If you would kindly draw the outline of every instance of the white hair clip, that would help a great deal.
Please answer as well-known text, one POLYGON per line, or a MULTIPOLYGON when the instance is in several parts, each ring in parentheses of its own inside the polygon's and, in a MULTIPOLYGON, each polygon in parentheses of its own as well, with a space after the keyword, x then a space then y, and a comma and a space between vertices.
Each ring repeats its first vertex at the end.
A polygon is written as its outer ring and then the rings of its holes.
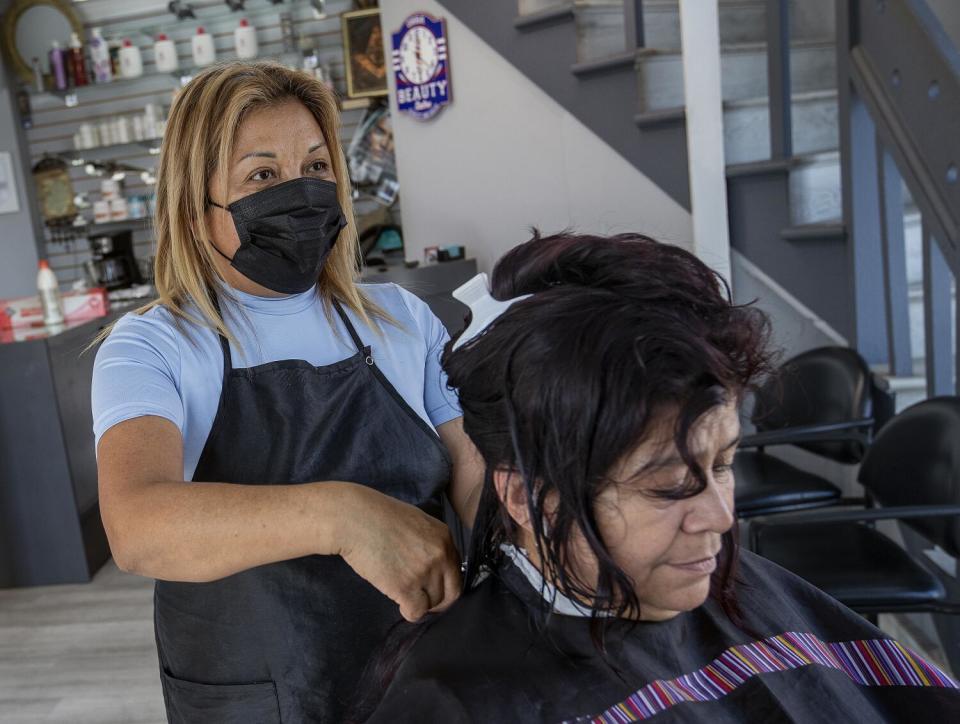
POLYGON ((524 295, 505 301, 498 301, 491 296, 490 291, 489 281, 486 273, 481 273, 453 291, 453 297, 469 307, 471 311, 471 322, 453 345, 452 350, 456 350, 461 346, 479 335, 496 319, 500 316, 513 304, 528 298, 533 295, 524 295))

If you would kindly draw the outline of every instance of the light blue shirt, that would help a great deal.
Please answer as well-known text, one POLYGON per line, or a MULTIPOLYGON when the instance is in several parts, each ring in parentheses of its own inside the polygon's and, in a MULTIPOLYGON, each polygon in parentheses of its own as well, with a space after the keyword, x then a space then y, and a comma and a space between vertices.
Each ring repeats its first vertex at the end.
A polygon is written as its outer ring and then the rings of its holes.
MULTIPOLYGON (((92 407, 96 443, 109 428, 125 420, 148 415, 166 418, 179 427, 184 445, 184 480, 191 479, 216 416, 223 378, 223 356, 219 340, 213 330, 180 320, 179 327, 167 309, 158 306, 142 316, 130 313, 121 318, 97 354, 93 372, 92 407)), ((449 334, 422 300, 393 284, 364 284, 359 287, 401 326, 380 322, 379 335, 349 310, 345 310, 363 343, 370 346, 378 367, 412 409, 435 428, 462 415, 454 392, 450 390, 440 364, 440 354, 449 334)), ((316 366, 329 365, 356 354, 356 349, 338 314, 331 323, 315 290, 278 298, 258 297, 230 289, 234 302, 220 296, 224 319, 240 346, 231 345, 233 367, 252 367, 279 360, 300 359, 316 366)))

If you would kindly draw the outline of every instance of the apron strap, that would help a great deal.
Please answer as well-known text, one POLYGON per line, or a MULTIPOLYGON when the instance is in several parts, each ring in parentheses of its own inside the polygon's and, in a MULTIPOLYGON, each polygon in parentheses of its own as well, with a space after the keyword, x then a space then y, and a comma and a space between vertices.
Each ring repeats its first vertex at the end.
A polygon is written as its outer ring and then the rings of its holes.
MULTIPOLYGON (((229 341, 226 337, 218 333, 219 340, 222 351, 224 365, 223 376, 224 383, 228 378, 229 374, 232 370, 232 358, 229 341)), ((223 320, 223 313, 222 313, 218 295, 214 292, 212 301, 216 310, 223 320)))
POLYGON ((366 354, 366 348, 339 302, 338 300, 334 299, 333 304, 340 318, 344 324, 354 343, 358 352, 361 354, 366 354))
MULTIPOLYGON (((344 311, 338 300, 334 299, 333 304, 340 318, 344 324, 358 352, 364 355, 366 349, 349 318, 344 311)), ((220 345, 222 350, 224 365, 224 379, 225 381, 232 370, 232 358, 229 341, 224 335, 218 334, 220 345)), ((218 296, 214 295, 212 300, 217 311, 222 317, 222 313, 218 296)))

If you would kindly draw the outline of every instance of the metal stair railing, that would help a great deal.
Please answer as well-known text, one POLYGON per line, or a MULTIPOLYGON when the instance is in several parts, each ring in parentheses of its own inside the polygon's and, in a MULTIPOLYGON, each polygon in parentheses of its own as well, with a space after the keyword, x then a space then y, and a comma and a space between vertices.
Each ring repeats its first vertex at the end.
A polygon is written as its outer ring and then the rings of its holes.
POLYGON ((903 184, 921 213, 923 240, 923 281, 927 395, 954 394, 960 381, 960 356, 954 352, 954 339, 960 338, 960 328, 953 328, 951 286, 960 273, 960 138, 955 129, 960 113, 960 56, 924 0, 837 0, 838 84, 840 103, 841 166, 845 222, 849 232, 857 348, 869 359, 884 355, 893 375, 912 375, 905 261, 903 184))

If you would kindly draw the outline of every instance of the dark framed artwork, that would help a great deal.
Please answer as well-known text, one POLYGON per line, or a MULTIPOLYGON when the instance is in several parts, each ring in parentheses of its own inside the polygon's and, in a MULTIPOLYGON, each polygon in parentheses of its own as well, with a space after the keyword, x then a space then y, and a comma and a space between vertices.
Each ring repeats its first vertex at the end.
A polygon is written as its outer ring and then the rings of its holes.
POLYGON ((388 94, 386 57, 384 51, 383 37, 379 9, 370 9, 344 13, 341 17, 347 90, 348 97, 353 98, 384 96, 388 94))

